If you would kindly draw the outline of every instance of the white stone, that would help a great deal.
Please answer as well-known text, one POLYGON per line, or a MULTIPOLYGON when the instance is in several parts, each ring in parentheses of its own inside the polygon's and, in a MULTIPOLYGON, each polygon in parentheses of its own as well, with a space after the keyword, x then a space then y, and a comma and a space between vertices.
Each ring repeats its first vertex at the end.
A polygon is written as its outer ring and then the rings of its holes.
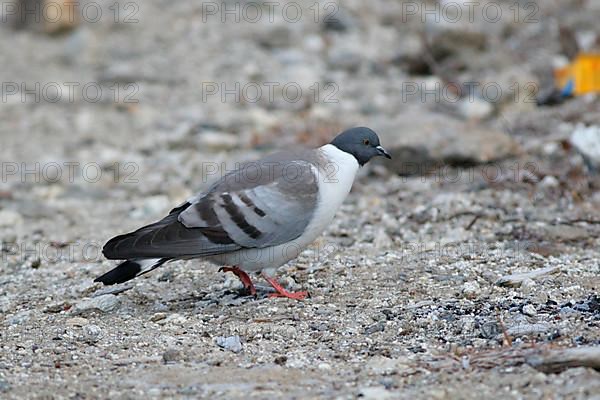
POLYGON ((240 352, 243 348, 239 336, 235 335, 236 336, 224 337, 219 336, 215 340, 217 345, 222 348, 236 353, 240 352))
POLYGON ((0 227, 13 227, 19 225, 23 222, 23 217, 17 212, 12 210, 6 209, 2 209, 4 210, 0 210, 0 227))
POLYGON ((327 363, 320 363, 317 368, 322 371, 328 371, 332 369, 331 365, 327 363))
POLYGON ((570 140, 574 147, 595 167, 600 167, 600 126, 595 126, 595 125, 587 127, 582 124, 578 124, 572 134, 570 140))
POLYGON ((480 285, 475 281, 470 281, 472 282, 468 282, 464 283, 462 291, 463 295, 468 298, 473 298, 477 296, 480 292, 480 285))
POLYGON ((558 187, 560 183, 559 182, 557 178, 551 175, 548 175, 544 177, 540 183, 541 186, 547 188, 553 188, 558 187))
POLYGON ((538 313, 537 312, 535 308, 532 304, 528 304, 523 307, 523 314, 530 316, 534 316, 538 313))
POLYGON ((470 98, 465 98, 459 101, 458 105, 458 109, 460 113, 464 118, 469 119, 479 120, 484 119, 488 117, 493 113, 494 109, 493 105, 483 99, 476 97, 470 98))

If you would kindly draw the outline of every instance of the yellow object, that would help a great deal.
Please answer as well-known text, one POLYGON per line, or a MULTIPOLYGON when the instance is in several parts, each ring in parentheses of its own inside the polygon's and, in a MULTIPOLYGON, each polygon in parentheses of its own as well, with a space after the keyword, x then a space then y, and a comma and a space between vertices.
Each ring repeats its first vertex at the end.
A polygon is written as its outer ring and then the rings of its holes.
POLYGON ((595 92, 600 92, 600 54, 588 53, 580 53, 571 64, 565 67, 557 69, 554 72, 556 83, 559 88, 564 89, 570 87, 569 94, 578 95, 595 92))

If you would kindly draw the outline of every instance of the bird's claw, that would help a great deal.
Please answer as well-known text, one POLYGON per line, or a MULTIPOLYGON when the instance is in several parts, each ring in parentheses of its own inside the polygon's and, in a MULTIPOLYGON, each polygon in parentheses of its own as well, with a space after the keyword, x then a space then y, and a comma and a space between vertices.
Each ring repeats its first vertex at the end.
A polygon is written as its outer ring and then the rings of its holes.
POLYGON ((297 292, 291 292, 286 291, 282 292, 278 292, 269 294, 268 298, 288 298, 301 301, 309 297, 311 297, 310 296, 309 292, 305 291, 297 292))
POLYGON ((234 266, 235 267, 223 267, 219 268, 219 272, 231 272, 237 276, 240 280, 244 286, 244 290, 250 295, 256 297, 257 294, 256 289, 251 279, 248 274, 239 268, 234 266))

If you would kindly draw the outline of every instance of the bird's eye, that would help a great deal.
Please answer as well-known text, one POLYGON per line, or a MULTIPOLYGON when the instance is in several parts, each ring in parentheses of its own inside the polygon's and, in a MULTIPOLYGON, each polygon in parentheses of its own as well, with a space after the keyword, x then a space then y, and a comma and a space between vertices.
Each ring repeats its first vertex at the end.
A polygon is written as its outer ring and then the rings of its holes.
POLYGON ((369 139, 364 139, 363 142, 364 145, 370 145, 370 143, 369 139))

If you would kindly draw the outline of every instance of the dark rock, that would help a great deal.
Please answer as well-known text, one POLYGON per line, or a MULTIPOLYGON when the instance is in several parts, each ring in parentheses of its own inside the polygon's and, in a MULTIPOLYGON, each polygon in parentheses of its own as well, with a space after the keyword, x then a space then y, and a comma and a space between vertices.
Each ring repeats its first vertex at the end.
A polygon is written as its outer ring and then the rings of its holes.
POLYGON ((392 120, 377 121, 373 125, 373 129, 379 134, 381 141, 392 156, 392 160, 385 160, 384 165, 389 169, 401 175, 427 175, 443 165, 468 166, 496 161, 516 155, 519 151, 519 146, 514 139, 502 132, 487 127, 469 124, 445 115, 424 111, 415 108, 404 113, 392 120))
POLYGON ((5 393, 9 391, 11 389, 11 385, 6 381, 2 379, 0 379, 0 391, 1 393, 5 393))
POLYGON ((355 20, 350 13, 343 9, 339 9, 334 12, 327 14, 323 20, 323 29, 327 31, 345 32, 348 30, 353 28, 356 24, 355 20))
POLYGON ((466 50, 480 50, 485 48, 487 41, 487 34, 484 32, 461 30, 456 30, 455 29, 438 32, 431 44, 431 49, 432 55, 436 60, 440 61, 450 56, 458 54, 466 50))
POLYGON ((288 358, 285 356, 279 356, 274 359, 274 363, 278 365, 282 365, 282 366, 286 364, 288 358))
POLYGON ((379 332, 383 332, 385 329, 385 323, 383 322, 379 322, 375 324, 370 326, 365 329, 365 334, 368 335, 379 332))
POLYGON ((182 353, 177 349, 169 349, 164 352, 162 356, 164 363, 173 363, 181 360, 182 358, 182 353))
POLYGON ((363 59, 361 55, 356 53, 351 52, 346 50, 341 50, 333 49, 329 55, 328 62, 329 66, 333 69, 340 69, 345 70, 349 72, 354 72, 358 71, 362 63, 363 59))
POLYGON ((490 339, 494 338, 501 332, 499 327, 497 323, 492 321, 491 321, 480 324, 480 328, 481 336, 485 339, 490 339))

